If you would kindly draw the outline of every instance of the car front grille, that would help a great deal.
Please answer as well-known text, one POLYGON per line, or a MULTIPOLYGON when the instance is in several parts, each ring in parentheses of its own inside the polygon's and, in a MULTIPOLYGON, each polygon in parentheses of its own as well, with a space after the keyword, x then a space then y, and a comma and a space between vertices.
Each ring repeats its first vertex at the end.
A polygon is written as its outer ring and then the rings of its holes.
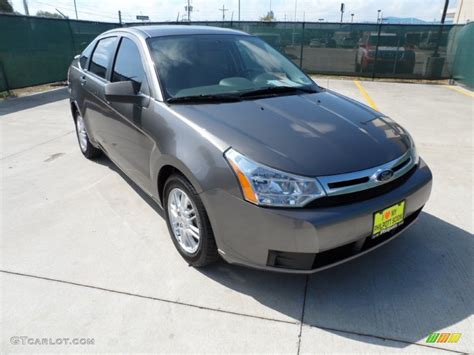
POLYGON ((417 162, 415 157, 410 149, 400 157, 382 165, 364 170, 350 173, 328 176, 318 177, 318 181, 322 184, 327 196, 309 202, 304 208, 326 207, 363 201, 386 193, 400 186, 415 172, 417 162), (380 181, 380 174, 387 171, 392 175, 390 178, 380 181))
POLYGON ((354 203, 365 201, 385 194, 401 186, 412 176, 416 169, 416 166, 412 166, 410 170, 402 176, 385 184, 367 189, 351 193, 324 197, 314 200, 303 207, 305 208, 309 208, 332 207, 354 203))

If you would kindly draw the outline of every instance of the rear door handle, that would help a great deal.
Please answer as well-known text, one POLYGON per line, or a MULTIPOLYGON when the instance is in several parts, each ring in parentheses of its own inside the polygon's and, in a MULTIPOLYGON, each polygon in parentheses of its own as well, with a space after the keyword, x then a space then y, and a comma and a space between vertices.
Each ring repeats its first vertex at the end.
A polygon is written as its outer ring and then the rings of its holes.
POLYGON ((83 74, 80 78, 80 83, 83 87, 86 83, 86 76, 84 75, 83 74))

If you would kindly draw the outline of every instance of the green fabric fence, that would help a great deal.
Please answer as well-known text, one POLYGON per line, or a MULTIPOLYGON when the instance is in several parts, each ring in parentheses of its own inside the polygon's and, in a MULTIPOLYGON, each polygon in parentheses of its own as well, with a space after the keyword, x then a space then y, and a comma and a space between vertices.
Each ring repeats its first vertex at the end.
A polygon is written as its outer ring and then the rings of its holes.
MULTIPOLYGON (((228 22, 195 22, 191 24, 223 27, 241 30, 258 36, 280 51, 309 73, 338 75, 422 79, 455 79, 472 84, 473 77, 472 68, 473 26, 437 25, 404 25, 341 23, 261 22, 228 22), (371 51, 373 58, 364 61, 360 58, 363 48, 371 51)), ((91 40, 104 31, 120 26, 119 24, 44 18, 0 14, 0 91, 65 80, 68 67, 74 55, 80 53, 91 40)))
POLYGON ((452 78, 462 84, 474 90, 474 21, 464 26, 456 29, 451 35, 448 48, 448 56, 452 73, 452 78))
POLYGON ((99 34, 107 30, 119 26, 114 24, 33 17, 6 15, 0 15, 0 91, 65 80, 68 67, 73 57, 84 49, 87 44, 99 34))

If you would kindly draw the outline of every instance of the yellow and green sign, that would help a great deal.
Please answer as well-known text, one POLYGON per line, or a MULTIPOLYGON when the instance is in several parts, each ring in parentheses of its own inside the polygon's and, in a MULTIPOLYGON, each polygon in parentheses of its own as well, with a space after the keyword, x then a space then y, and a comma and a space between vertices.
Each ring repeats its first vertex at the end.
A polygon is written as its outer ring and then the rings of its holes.
POLYGON ((458 343, 462 335, 462 333, 432 333, 426 338, 426 343, 458 343))

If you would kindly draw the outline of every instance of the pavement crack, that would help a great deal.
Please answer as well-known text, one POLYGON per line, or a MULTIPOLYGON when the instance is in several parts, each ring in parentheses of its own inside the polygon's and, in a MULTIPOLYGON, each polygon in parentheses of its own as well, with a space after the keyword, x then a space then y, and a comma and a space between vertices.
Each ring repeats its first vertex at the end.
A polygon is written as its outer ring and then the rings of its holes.
POLYGON ((169 299, 145 295, 118 290, 110 289, 102 287, 69 281, 51 278, 47 277, 4 270, 0 270, 1 273, 18 276, 59 283, 75 286, 97 290, 116 294, 151 300, 156 301, 188 307, 204 310, 227 314, 245 317, 262 320, 294 325, 299 324, 295 321, 283 320, 260 316, 219 309, 205 306, 201 306, 179 301, 174 301, 169 299))
POLYGON ((301 342, 302 330, 304 321, 305 309, 307 294, 308 285, 309 281, 309 277, 307 274, 305 278, 304 295, 303 300, 302 309, 299 326, 298 343, 297 351, 297 355, 301 354, 300 353, 301 342))
POLYGON ((12 157, 19 155, 34 149, 39 146, 44 145, 51 142, 64 137, 74 132, 74 129, 63 134, 50 139, 39 143, 33 146, 29 147, 25 149, 0 158, 0 160, 5 160, 12 157))

